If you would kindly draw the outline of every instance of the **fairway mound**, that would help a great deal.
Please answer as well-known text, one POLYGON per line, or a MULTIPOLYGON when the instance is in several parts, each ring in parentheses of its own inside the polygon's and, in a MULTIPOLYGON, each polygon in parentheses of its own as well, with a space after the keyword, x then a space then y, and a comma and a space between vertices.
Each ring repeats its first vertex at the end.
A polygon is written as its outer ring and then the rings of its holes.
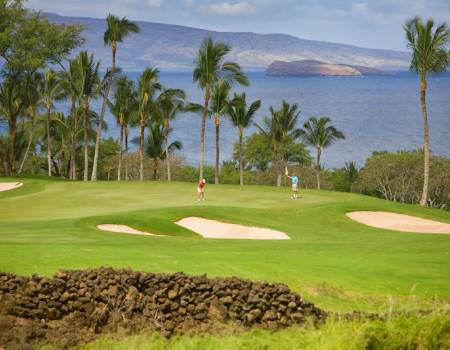
POLYGON ((1 183, 0 181, 0 192, 5 191, 6 191, 18 188, 22 186, 24 184, 20 182, 5 182, 1 183))
POLYGON ((440 234, 450 234, 450 224, 403 214, 399 214, 390 212, 376 211, 356 211, 347 213, 346 214, 349 218, 366 225, 378 228, 400 231, 407 232, 429 233, 440 234))
POLYGON ((101 225, 97 225, 97 228, 104 231, 129 234, 141 235, 154 236, 161 236, 163 235, 158 235, 134 229, 126 225, 110 224, 99 224, 101 225))
POLYGON ((199 234, 205 238, 226 239, 242 239, 265 240, 283 240, 290 239, 288 235, 280 231, 271 229, 247 226, 235 224, 226 223, 218 221, 196 217, 187 217, 175 222, 176 224, 186 228, 199 234))
POLYGON ((57 348, 69 348, 91 340, 99 335, 119 329, 133 331, 148 331, 157 330, 167 337, 174 333, 211 332, 220 330, 219 325, 244 329, 254 326, 275 330, 310 320, 316 323, 325 319, 327 314, 289 289, 286 285, 255 282, 234 277, 210 279, 204 276, 190 276, 182 273, 166 274, 156 274, 122 269, 101 268, 95 269, 57 272, 52 278, 34 276, 30 277, 18 276, 8 273, 0 273, 0 344, 9 348, 19 348, 21 338, 27 344, 36 341, 59 342, 57 348))

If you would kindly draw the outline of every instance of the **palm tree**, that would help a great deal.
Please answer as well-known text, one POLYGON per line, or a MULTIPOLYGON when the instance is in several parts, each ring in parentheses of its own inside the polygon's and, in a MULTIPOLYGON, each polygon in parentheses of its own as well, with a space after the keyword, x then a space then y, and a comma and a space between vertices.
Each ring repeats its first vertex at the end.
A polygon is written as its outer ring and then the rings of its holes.
POLYGON ((420 93, 424 127, 423 140, 424 164, 424 178, 422 196, 420 202, 421 206, 426 206, 428 197, 429 172, 430 164, 429 135, 428 116, 426 103, 427 77, 428 73, 442 73, 447 69, 450 59, 450 53, 446 51, 446 47, 450 42, 450 33, 445 23, 440 25, 433 31, 434 24, 434 20, 429 20, 424 24, 419 16, 407 21, 404 27, 406 34, 408 45, 412 52, 412 57, 410 67, 411 70, 418 73, 420 81, 420 93))
POLYGON ((225 56, 230 52, 231 48, 226 44, 219 42, 215 43, 211 37, 204 40, 198 52, 194 63, 195 67, 193 71, 193 79, 204 92, 204 101, 200 137, 200 166, 199 179, 203 178, 205 150, 205 130, 206 120, 209 110, 209 102, 211 94, 211 90, 216 82, 220 79, 222 79, 230 83, 236 82, 247 87, 249 83, 248 79, 242 71, 240 67, 237 63, 224 61, 225 56))
POLYGON ((346 162, 343 170, 344 172, 345 177, 349 183, 350 185, 350 192, 353 192, 353 186, 359 175, 359 171, 354 161, 350 161, 352 162, 346 162))
POLYGON ((8 124, 8 135, 6 143, 5 141, 6 150, 5 175, 14 175, 15 168, 16 154, 15 150, 17 127, 17 122, 20 116, 23 112, 25 102, 23 98, 23 90, 26 89, 26 83, 23 81, 14 79, 10 76, 6 76, 0 84, 0 105, 2 109, 2 112, 6 117, 8 124))
POLYGON ((167 176, 167 180, 171 182, 171 174, 169 144, 168 139, 170 128, 170 121, 175 119, 179 113, 184 111, 184 105, 186 96, 184 91, 179 89, 167 89, 162 92, 159 96, 156 101, 156 107, 159 119, 161 120, 163 126, 163 130, 164 144, 166 157, 165 157, 167 176))
MULTIPOLYGON (((177 149, 181 149, 182 145, 180 141, 175 141, 169 144, 166 149, 165 142, 165 127, 159 120, 155 120, 150 123, 148 127, 149 133, 147 140, 146 153, 153 161, 153 180, 157 180, 157 173, 159 166, 159 161, 167 158, 170 153, 177 149)), ((170 128, 167 132, 170 134, 171 130, 170 128)))
POLYGON ((90 106, 90 102, 92 98, 97 98, 101 84, 98 71, 99 71, 99 62, 94 62, 93 54, 89 55, 86 51, 81 51, 76 59, 80 76, 80 82, 81 82, 79 90, 80 105, 83 112, 83 139, 84 159, 83 180, 88 182, 88 169, 89 165, 88 144, 88 122, 90 106))
POLYGON ((44 73, 44 78, 41 83, 40 93, 42 97, 42 103, 46 110, 46 126, 47 148, 48 175, 48 176, 52 176, 51 141, 51 136, 50 131, 52 115, 53 101, 57 100, 61 100, 64 96, 64 92, 63 87, 60 80, 55 70, 50 69, 44 73))
POLYGON ((216 155, 215 164, 215 184, 219 184, 219 175, 220 153, 220 117, 225 113, 229 103, 228 98, 229 93, 231 89, 230 84, 226 81, 220 79, 213 85, 211 100, 212 104, 211 109, 211 113, 215 114, 216 155))
POLYGON ((265 129, 258 124, 255 124, 266 137, 271 146, 274 158, 277 175, 277 186, 281 186, 283 168, 286 168, 289 155, 289 148, 288 146, 300 136, 300 129, 297 128, 297 123, 300 113, 298 105, 294 104, 291 105, 283 99, 280 110, 275 111, 271 105, 269 109, 270 115, 271 116, 264 119, 265 129))
POLYGON ((144 181, 144 147, 145 129, 150 113, 155 110, 154 96, 157 90, 161 90, 161 85, 159 82, 159 71, 156 69, 148 68, 143 71, 138 82, 138 103, 139 125, 140 130, 139 137, 139 156, 140 162, 139 173, 140 181, 144 181))
POLYGON ((23 170, 23 168, 27 159, 32 145, 34 140, 34 131, 36 119, 36 114, 39 104, 41 98, 39 88, 41 86, 43 77, 42 74, 35 72, 32 77, 29 84, 29 88, 26 93, 27 93, 27 115, 29 124, 28 126, 29 130, 29 134, 27 146, 18 170, 19 175, 23 170))
POLYGON ((317 187, 320 191, 320 162, 321 154, 323 149, 332 145, 336 140, 341 139, 345 139, 344 134, 332 125, 330 125, 331 119, 327 117, 321 117, 318 119, 313 116, 304 124, 304 130, 301 130, 301 135, 306 143, 311 146, 315 147, 317 151, 316 166, 316 173, 317 187))
POLYGON ((116 120, 120 127, 120 148, 118 164, 118 181, 121 181, 122 167, 122 162, 124 150, 124 139, 126 127, 129 123, 131 118, 137 107, 137 94, 135 90, 134 82, 125 76, 122 76, 117 80, 113 94, 113 102, 108 102, 111 113, 116 117, 116 120))
POLYGON ((77 104, 80 94, 80 90, 82 85, 80 68, 77 59, 73 59, 68 62, 67 70, 63 65, 63 69, 60 73, 60 79, 67 99, 70 98, 71 104, 70 114, 71 118, 71 149, 69 178, 75 180, 76 178, 76 152, 78 144, 78 139, 79 129, 78 125, 79 111, 77 104))
POLYGON ((235 94, 227 109, 227 113, 230 117, 234 125, 237 129, 239 138, 239 159, 240 179, 240 183, 241 187, 244 183, 243 174, 244 167, 243 162, 243 129, 249 126, 257 111, 261 105, 261 101, 257 100, 251 103, 251 104, 247 109, 246 95, 245 93, 239 94, 235 94))
POLYGON ((97 168, 102 129, 104 120, 104 116, 109 95, 109 92, 113 82, 113 78, 116 72, 116 61, 117 43, 123 42, 124 38, 130 34, 139 32, 139 26, 135 23, 130 21, 124 17, 121 19, 111 14, 109 14, 106 20, 107 22, 107 29, 104 34, 104 44, 110 46, 112 50, 112 67, 107 79, 103 93, 103 101, 98 124, 96 140, 95 146, 93 166, 91 178, 91 181, 96 181, 97 177, 97 168))
POLYGON ((57 175, 66 177, 68 173, 70 157, 70 135, 71 131, 70 128, 71 118, 66 117, 63 113, 57 112, 53 114, 52 119, 53 121, 51 129, 52 140, 53 140, 55 147, 55 152, 53 162, 53 166, 57 175))

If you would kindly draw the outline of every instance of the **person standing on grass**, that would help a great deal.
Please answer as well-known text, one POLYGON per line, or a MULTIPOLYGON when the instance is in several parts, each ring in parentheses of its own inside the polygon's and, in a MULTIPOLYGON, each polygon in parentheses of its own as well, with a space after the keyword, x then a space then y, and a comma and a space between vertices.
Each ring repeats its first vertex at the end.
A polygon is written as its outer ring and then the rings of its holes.
POLYGON ((298 199, 298 186, 299 178, 295 174, 291 176, 289 176, 286 170, 286 175, 291 181, 292 195, 292 199, 298 199))
POLYGON ((198 197, 198 201, 204 200, 204 193, 206 181, 207 180, 203 179, 201 181, 200 179, 197 189, 198 197))

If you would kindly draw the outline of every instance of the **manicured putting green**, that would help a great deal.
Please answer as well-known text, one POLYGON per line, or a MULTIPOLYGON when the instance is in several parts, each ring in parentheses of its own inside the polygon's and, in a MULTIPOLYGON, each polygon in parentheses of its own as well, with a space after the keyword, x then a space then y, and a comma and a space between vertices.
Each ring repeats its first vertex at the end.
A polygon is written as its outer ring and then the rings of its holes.
POLYGON ((291 201, 289 188, 254 186, 208 185, 205 202, 196 201, 195 184, 156 182, 105 182, 89 183, 31 178, 4 178, 0 182, 23 182, 23 187, 0 193, 0 270, 23 274, 36 273, 50 275, 57 270, 105 266, 121 267, 156 272, 172 272, 181 271, 191 274, 207 274, 211 276, 238 276, 255 280, 283 282, 309 299, 328 309, 340 310, 359 309, 382 309, 398 300, 411 300, 411 305, 417 305, 429 298, 444 300, 450 298, 450 235, 438 235, 398 232, 375 228, 353 221, 345 213, 353 211, 382 211, 395 212, 450 223, 450 212, 411 205, 402 205, 362 195, 312 190, 300 190, 300 200, 291 201), (184 217, 198 217, 243 225, 268 228, 286 233, 290 240, 238 240, 206 239, 174 222, 184 217), (171 237, 156 237, 99 231, 97 224, 129 225, 136 230, 171 237))

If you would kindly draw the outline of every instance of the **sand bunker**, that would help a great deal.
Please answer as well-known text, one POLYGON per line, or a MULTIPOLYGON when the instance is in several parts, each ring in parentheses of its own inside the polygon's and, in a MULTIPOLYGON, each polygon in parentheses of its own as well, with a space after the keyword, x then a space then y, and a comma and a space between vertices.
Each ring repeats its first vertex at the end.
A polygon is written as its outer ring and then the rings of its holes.
POLYGON ((142 231, 137 230, 125 225, 111 224, 100 224, 102 225, 97 225, 97 228, 104 231, 129 234, 141 235, 154 236, 162 236, 142 231))
POLYGON ((199 234, 205 238, 228 239, 245 239, 268 240, 280 240, 291 239, 285 233, 270 229, 232 224, 196 217, 185 217, 175 223, 199 234))
POLYGON ((450 234, 450 224, 440 222, 407 215, 394 213, 378 211, 358 211, 346 213, 349 218, 369 226, 385 229, 408 232, 430 233, 443 234, 450 234))
POLYGON ((6 183, 0 183, 0 192, 14 189, 21 187, 24 184, 20 182, 8 182, 6 183))

